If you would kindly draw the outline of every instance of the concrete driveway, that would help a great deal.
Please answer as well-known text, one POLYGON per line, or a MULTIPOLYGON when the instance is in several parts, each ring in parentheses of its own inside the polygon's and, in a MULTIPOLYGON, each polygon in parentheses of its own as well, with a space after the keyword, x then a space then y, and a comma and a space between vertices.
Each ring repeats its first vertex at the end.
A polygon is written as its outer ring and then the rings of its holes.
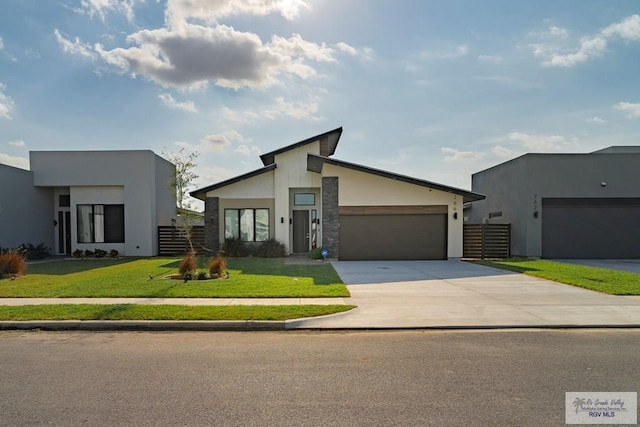
POLYGON ((336 261, 332 263, 353 296, 345 302, 359 306, 355 310, 337 315, 288 322, 287 328, 365 328, 486 327, 640 326, 640 300, 629 297, 608 295, 550 281, 456 260, 441 261, 390 261, 380 262, 336 261))

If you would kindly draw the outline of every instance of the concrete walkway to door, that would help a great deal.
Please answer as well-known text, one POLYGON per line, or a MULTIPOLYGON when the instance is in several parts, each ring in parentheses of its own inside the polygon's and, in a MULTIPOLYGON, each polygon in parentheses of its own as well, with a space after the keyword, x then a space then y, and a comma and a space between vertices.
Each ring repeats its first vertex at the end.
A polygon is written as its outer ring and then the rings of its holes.
POLYGON ((441 261, 390 261, 360 262, 336 261, 332 263, 352 294, 349 303, 357 305, 357 309, 342 314, 287 322, 287 329, 306 328, 368 329, 381 328, 414 328, 437 327, 455 328, 494 327, 561 327, 640 326, 640 301, 634 298, 608 295, 550 281, 456 260, 441 261))

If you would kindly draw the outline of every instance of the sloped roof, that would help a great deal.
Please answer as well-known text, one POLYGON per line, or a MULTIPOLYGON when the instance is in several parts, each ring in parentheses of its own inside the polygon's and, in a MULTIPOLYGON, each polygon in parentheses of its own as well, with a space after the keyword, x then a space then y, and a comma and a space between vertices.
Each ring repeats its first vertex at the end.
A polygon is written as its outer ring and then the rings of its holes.
POLYGON ((205 200, 207 192, 211 191, 251 178, 276 169, 276 164, 274 163, 260 169, 252 171, 236 177, 205 187, 190 192, 190 195, 195 198, 202 200, 205 200))
POLYGON ((265 166, 272 165, 275 161, 275 156, 282 153, 308 144, 320 140, 321 143, 320 154, 324 156, 330 156, 334 154, 341 135, 343 130, 341 126, 333 130, 314 136, 290 145, 262 155, 260 157, 265 166))
POLYGON ((314 172, 321 173, 323 165, 326 163, 337 166, 386 178, 446 192, 462 196, 465 203, 485 199, 484 195, 470 191, 444 185, 425 180, 415 178, 378 169, 376 169, 323 156, 308 154, 307 163, 307 170, 314 172))

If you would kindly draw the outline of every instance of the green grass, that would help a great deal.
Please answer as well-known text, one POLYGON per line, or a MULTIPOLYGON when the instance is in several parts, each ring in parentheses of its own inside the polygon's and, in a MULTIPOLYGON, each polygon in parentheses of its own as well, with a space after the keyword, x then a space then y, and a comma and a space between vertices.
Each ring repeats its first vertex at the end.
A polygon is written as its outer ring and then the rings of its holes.
POLYGON ((90 260, 60 260, 29 265, 26 274, 13 280, 6 279, 0 280, 0 297, 199 297, 220 298, 224 297, 261 298, 290 297, 349 297, 349 292, 331 265, 324 263, 313 265, 284 265, 284 259, 228 258, 229 279, 200 281, 164 280, 164 276, 177 273, 179 258, 125 258, 117 260, 108 259, 90 260))
POLYGON ((600 268, 563 263, 545 260, 521 259, 507 259, 509 260, 477 261, 472 262, 479 264, 512 271, 592 290, 614 295, 640 295, 640 274, 612 270, 600 268))
POLYGON ((82 304, 7 306, 0 306, 0 320, 9 321, 48 320, 285 320, 326 315, 347 311, 355 307, 350 305, 296 305, 274 306, 191 306, 169 305, 140 305, 128 304, 106 305, 82 304))

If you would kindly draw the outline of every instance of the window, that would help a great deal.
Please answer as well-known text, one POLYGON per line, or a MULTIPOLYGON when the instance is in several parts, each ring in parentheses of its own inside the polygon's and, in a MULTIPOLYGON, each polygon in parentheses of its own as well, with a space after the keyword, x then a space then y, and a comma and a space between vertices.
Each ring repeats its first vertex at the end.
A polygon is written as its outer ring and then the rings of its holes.
POLYGON ((313 193, 294 193, 294 205, 297 206, 314 206, 315 204, 315 194, 313 193))
POLYGON ((70 207, 70 195, 59 195, 58 203, 59 207, 70 207))
POLYGON ((225 239, 233 238, 249 242, 258 241, 265 241, 269 239, 269 209, 225 209, 225 239))
POLYGON ((124 205, 77 205, 77 237, 78 243, 124 243, 124 205))

